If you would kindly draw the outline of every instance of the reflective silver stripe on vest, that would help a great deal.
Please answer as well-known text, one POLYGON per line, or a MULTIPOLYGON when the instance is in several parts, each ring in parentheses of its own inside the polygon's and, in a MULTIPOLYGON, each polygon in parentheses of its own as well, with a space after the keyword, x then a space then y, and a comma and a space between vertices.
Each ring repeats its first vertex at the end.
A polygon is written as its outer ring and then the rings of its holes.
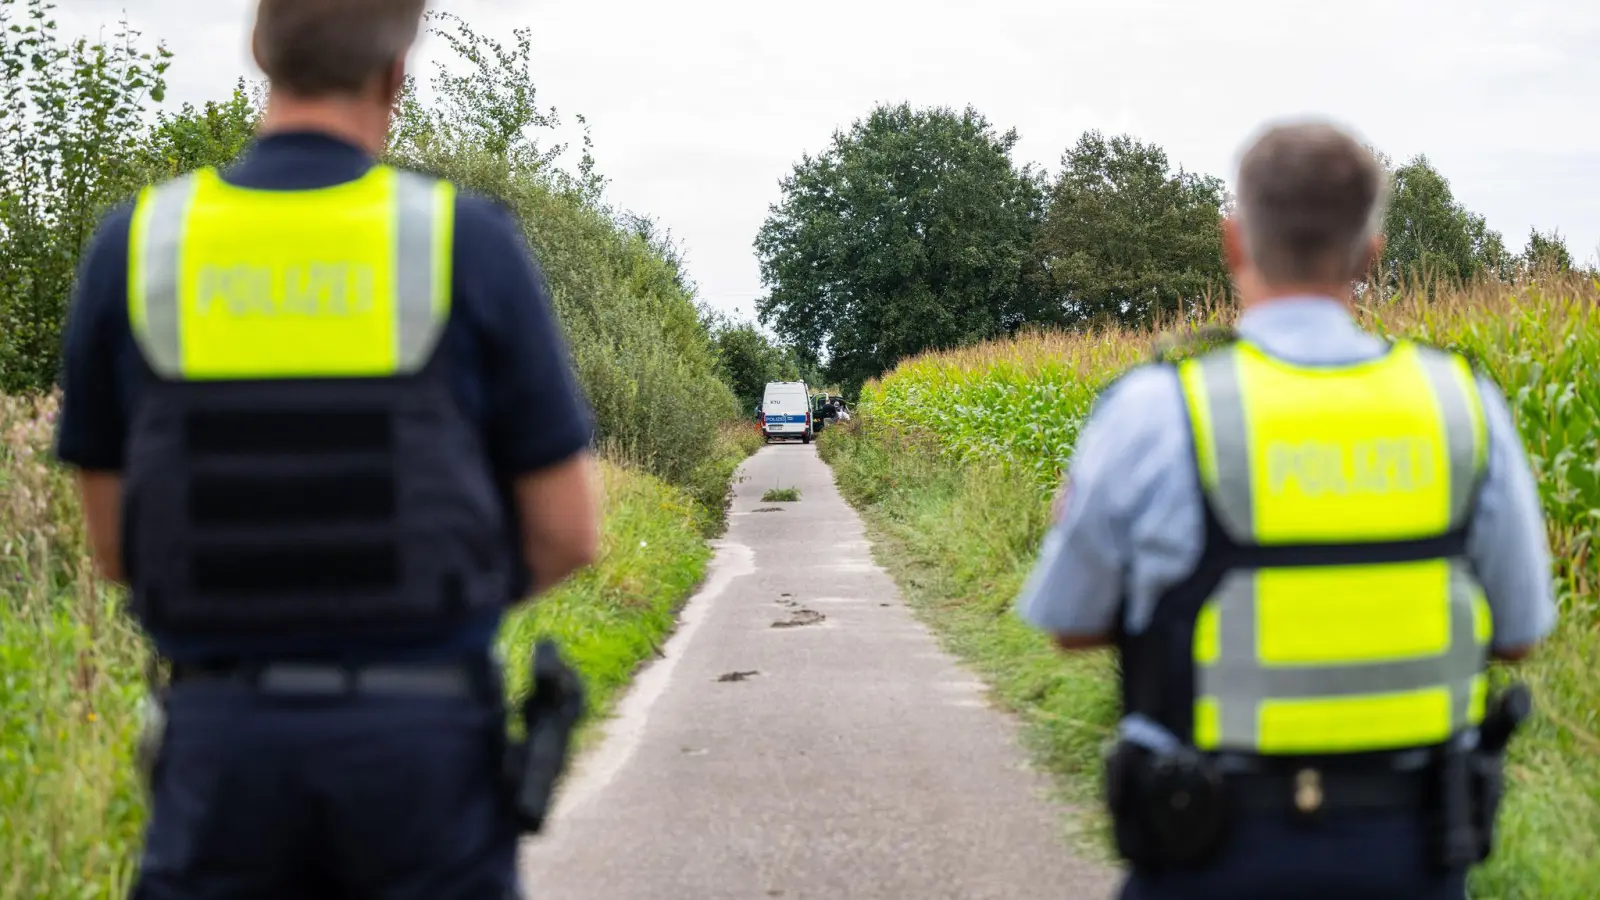
POLYGON ((1450 561, 1451 647, 1446 656, 1444 680, 1450 685, 1452 694, 1452 723, 1455 730, 1469 725, 1474 681, 1485 672, 1489 661, 1489 645, 1487 641, 1480 643, 1476 630, 1477 613, 1482 590, 1466 560, 1454 559, 1450 561))
MULTIPOLYGON (((449 236, 440 234, 436 204, 440 182, 414 173, 397 171, 395 290, 396 342, 396 372, 409 375, 423 368, 431 358, 445 327, 447 306, 435 285, 436 242, 449 236)), ((135 330, 140 348, 154 370, 166 379, 182 377, 179 295, 180 255, 191 201, 199 183, 192 174, 153 188, 148 200, 143 245, 133 250, 143 254, 146 328, 135 330)))
POLYGON ((1253 499, 1248 456, 1250 451, 1239 372, 1239 359, 1236 350, 1228 348, 1201 357, 1197 362, 1204 385, 1211 426, 1212 450, 1218 482, 1209 493, 1213 508, 1223 528, 1238 543, 1254 542, 1253 499))
POLYGON ((443 236, 436 233, 440 226, 436 212, 439 182, 417 173, 396 170, 397 204, 396 311, 397 371, 409 375, 423 368, 431 358, 444 329, 446 319, 443 298, 436 296, 434 271, 436 242, 443 236))
POLYGON ((1231 749, 1254 749, 1259 746, 1258 713, 1265 701, 1277 699, 1309 699, 1413 691, 1442 686, 1450 688, 1452 729, 1468 725, 1473 681, 1486 664, 1487 651, 1476 642, 1474 600, 1477 588, 1464 561, 1450 560, 1450 645, 1444 654, 1403 661, 1315 666, 1265 666, 1258 661, 1255 580, 1253 571, 1230 571, 1210 600, 1217 607, 1219 636, 1217 661, 1197 667, 1197 694, 1218 700, 1219 747, 1231 749))
POLYGON ((1450 520, 1452 527, 1461 526, 1470 512, 1471 502, 1481 476, 1485 448, 1479 446, 1480 436, 1477 425, 1481 417, 1481 410, 1475 411, 1472 405, 1475 398, 1468 396, 1458 376, 1459 371, 1452 357, 1430 348, 1419 347, 1417 355, 1433 386, 1448 437, 1451 499, 1450 520))
POLYGON ((178 283, 185 222, 198 185, 197 177, 188 175, 151 188, 138 214, 143 216, 142 244, 130 250, 140 255, 144 293, 144 326, 133 328, 136 342, 147 362, 159 377, 171 379, 182 376, 182 356, 179 316, 178 283))

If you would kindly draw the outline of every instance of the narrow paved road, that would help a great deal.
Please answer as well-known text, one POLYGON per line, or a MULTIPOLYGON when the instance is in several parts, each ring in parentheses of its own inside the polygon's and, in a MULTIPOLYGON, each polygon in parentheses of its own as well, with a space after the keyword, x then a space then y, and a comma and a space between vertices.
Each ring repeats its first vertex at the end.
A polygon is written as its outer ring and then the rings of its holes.
POLYGON ((564 791, 551 828, 525 851, 524 880, 530 900, 812 900, 1011 900, 1100 900, 1112 894, 1113 873, 1073 859, 1065 844, 1063 811, 1045 799, 1045 780, 1027 769, 1010 720, 984 703, 982 685, 946 654, 904 606, 893 582, 872 560, 860 520, 838 495, 828 469, 808 445, 775 445, 748 460, 708 582, 688 606, 665 655, 641 672, 598 748, 580 761, 564 791), (802 491, 799 503, 763 503, 764 490, 792 486, 802 491))

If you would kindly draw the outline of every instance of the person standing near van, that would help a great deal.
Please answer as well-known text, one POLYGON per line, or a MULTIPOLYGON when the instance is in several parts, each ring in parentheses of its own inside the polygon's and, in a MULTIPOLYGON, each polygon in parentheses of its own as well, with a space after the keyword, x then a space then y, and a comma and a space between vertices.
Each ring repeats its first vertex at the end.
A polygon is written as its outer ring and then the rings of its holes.
POLYGON ((1237 181, 1238 211, 1225 227, 1225 249, 1242 307, 1233 341, 1182 362, 1136 368, 1105 391, 1082 431, 1041 557, 1018 601, 1022 616, 1070 651, 1114 644, 1121 656, 1124 719, 1107 770, 1107 792, 1119 848, 1132 865, 1123 900, 1179 898, 1464 900, 1467 869, 1486 856, 1499 790, 1500 751, 1526 708, 1518 691, 1491 701, 1485 678, 1486 659, 1519 660, 1552 630, 1556 616, 1544 524, 1529 464, 1500 389, 1457 356, 1407 341, 1386 342, 1362 331, 1351 315, 1351 286, 1379 256, 1385 173, 1367 149, 1337 128, 1306 122, 1269 129, 1244 154, 1237 181))
POLYGON ((92 553, 105 578, 129 586, 132 612, 172 669, 134 900, 340 896, 503 899, 519 896, 516 857, 520 829, 501 765, 505 714, 491 646, 506 608, 555 585, 596 556, 598 507, 589 419, 538 271, 510 215, 443 182, 378 164, 426 0, 260 0, 252 48, 272 87, 258 138, 227 173, 205 170, 153 187, 102 223, 86 255, 65 338, 64 400, 56 455, 76 470, 92 553))

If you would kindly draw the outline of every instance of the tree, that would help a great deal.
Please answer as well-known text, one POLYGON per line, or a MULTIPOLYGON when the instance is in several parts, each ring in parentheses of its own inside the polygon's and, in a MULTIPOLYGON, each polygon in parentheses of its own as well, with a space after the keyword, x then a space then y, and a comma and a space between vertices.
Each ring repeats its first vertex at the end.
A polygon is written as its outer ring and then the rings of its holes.
POLYGON ((1523 272, 1532 275, 1566 272, 1573 268, 1573 261, 1565 242, 1558 231, 1554 231, 1547 236, 1534 228, 1530 234, 1528 244, 1523 254, 1517 260, 1523 272))
POLYGON ((1500 234, 1488 228, 1483 217, 1469 211, 1455 199, 1448 182, 1423 155, 1419 155, 1406 165, 1390 171, 1390 197, 1383 228, 1387 240, 1380 271, 1391 286, 1413 277, 1434 276, 1464 281, 1485 273, 1509 277, 1512 258, 1506 251, 1500 234))
POLYGON ((1049 208, 1035 244, 1036 261, 1033 271, 1057 321, 1068 325, 1099 318, 1133 326, 1147 326, 1160 315, 1228 284, 1221 246, 1221 212, 1228 199, 1221 179, 1172 169, 1163 149, 1125 135, 1109 138, 1091 130, 1063 155, 1063 169, 1050 192, 1049 208))
POLYGON ((135 157, 141 181, 150 182, 169 179, 205 166, 224 167, 233 162, 247 147, 254 136, 264 108, 262 89, 259 85, 252 91, 242 77, 237 83, 231 97, 222 102, 208 101, 199 109, 186 102, 176 114, 158 111, 155 124, 138 148, 135 157))
POLYGON ((783 181, 781 202, 773 205, 755 243, 768 295, 758 302, 759 318, 808 360, 826 359, 826 374, 852 391, 907 355, 992 337, 1036 314, 1022 276, 1042 196, 1031 170, 1015 168, 1010 155, 1018 137, 1014 131, 999 134, 976 110, 918 109, 903 105, 878 107, 848 130, 836 132, 829 148, 818 156, 805 155, 783 181))
MULTIPOLYGON (((389 156, 418 168, 428 168, 469 148, 499 161, 502 174, 548 172, 554 178, 569 178, 553 165, 567 148, 563 143, 541 144, 536 133, 556 129, 561 123, 556 108, 541 108, 532 74, 532 29, 514 29, 512 48, 478 32, 455 13, 431 11, 427 14, 428 32, 451 48, 452 54, 435 63, 432 104, 422 102, 415 79, 407 76, 389 143, 389 156)), ((585 152, 582 176, 590 176, 591 157, 585 152)))
MULTIPOLYGON (((587 133, 574 173, 556 164, 565 147, 546 139, 559 120, 535 103, 529 33, 519 29, 511 48, 478 33, 457 17, 441 13, 432 17, 434 33, 457 52, 436 74, 428 103, 409 82, 386 160, 437 174, 504 203, 535 248, 606 450, 692 491, 709 505, 721 504, 726 485, 720 472, 717 424, 739 415, 732 392, 719 377, 716 345, 700 321, 680 248, 659 223, 606 204, 587 133)), ((48 0, 0 0, 0 67, 6 78, 0 114, 0 390, 48 389, 58 374, 61 330, 74 272, 85 240, 102 214, 149 182, 231 162, 255 135, 262 97, 241 80, 227 100, 149 114, 161 100, 161 78, 170 56, 163 50, 143 51, 126 25, 111 42, 59 41, 48 0)))
POLYGON ((101 214, 141 185, 134 164, 136 143, 144 133, 143 116, 148 100, 160 101, 170 54, 162 47, 140 49, 139 34, 125 25, 108 41, 62 40, 48 0, 0 0, 0 65, 6 89, 0 99, 0 289, 0 391, 47 390, 58 374, 62 327, 78 259, 101 214))
POLYGON ((738 416, 733 393, 718 376, 716 347, 699 314, 681 252, 668 231, 648 217, 613 208, 606 202, 587 133, 574 173, 560 166, 567 147, 550 139, 551 132, 562 124, 555 110, 538 104, 530 29, 514 29, 507 44, 476 30, 457 15, 436 12, 429 17, 430 34, 455 51, 437 65, 426 101, 417 82, 407 82, 385 159, 446 178, 462 188, 495 199, 514 215, 535 252, 570 347, 579 382, 594 414, 600 443, 608 452, 695 491, 707 504, 720 504, 727 484, 709 463, 718 451, 718 424, 738 416))
POLYGON ((801 371, 796 359, 783 348, 779 347, 751 322, 733 323, 717 315, 714 329, 719 373, 735 394, 740 412, 749 413, 759 405, 768 382, 801 380, 801 371))

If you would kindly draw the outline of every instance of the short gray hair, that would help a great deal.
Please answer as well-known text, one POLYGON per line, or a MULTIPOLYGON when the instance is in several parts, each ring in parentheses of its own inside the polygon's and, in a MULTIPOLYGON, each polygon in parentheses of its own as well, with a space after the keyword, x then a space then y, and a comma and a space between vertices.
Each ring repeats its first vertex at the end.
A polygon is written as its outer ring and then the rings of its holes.
POLYGON ((259 63, 272 84, 299 95, 312 97, 356 93, 409 51, 419 35, 428 0, 259 0, 252 44, 259 63))
POLYGON ((1280 124, 1268 128, 1248 147, 1241 160, 1237 184, 1237 215, 1246 249, 1255 267, 1267 281, 1279 283, 1339 281, 1359 279, 1367 246, 1382 226, 1389 178, 1373 153, 1349 133, 1327 122, 1306 121, 1280 124))

